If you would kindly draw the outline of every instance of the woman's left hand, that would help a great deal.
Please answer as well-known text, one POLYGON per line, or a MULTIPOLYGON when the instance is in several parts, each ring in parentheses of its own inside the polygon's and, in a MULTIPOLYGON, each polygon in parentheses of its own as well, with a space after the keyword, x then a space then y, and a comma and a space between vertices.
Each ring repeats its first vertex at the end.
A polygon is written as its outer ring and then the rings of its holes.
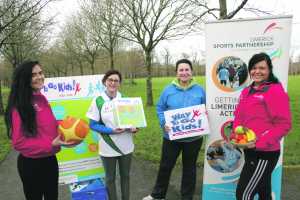
POLYGON ((251 149, 256 148, 256 141, 251 141, 253 142, 250 142, 246 144, 231 143, 231 146, 232 144, 235 148, 236 147, 244 149, 251 149))
POLYGON ((53 139, 52 144, 52 146, 56 147, 61 146, 71 147, 76 146, 76 143, 74 142, 66 142, 62 140, 60 135, 57 136, 57 137, 53 139))
POLYGON ((249 142, 247 145, 248 150, 249 149, 257 147, 256 146, 256 141, 251 141, 253 142, 249 142))

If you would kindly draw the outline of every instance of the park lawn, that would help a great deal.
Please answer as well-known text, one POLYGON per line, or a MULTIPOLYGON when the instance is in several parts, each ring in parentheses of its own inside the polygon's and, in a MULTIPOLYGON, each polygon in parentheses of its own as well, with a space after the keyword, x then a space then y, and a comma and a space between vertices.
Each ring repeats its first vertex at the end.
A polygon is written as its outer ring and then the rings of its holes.
MULTIPOLYGON (((2 161, 5 156, 6 156, 10 149, 10 143, 7 136, 6 132, 6 128, 4 124, 4 116, 1 116, 0 114, 0 162, 2 161)), ((10 91, 6 88, 2 88, 3 97, 4 105, 5 106, 6 106, 8 93, 10 91)))
POLYGON ((300 77, 299 75, 297 76, 289 76, 288 87, 288 93, 290 98, 290 102, 292 114, 292 129, 288 136, 286 138, 285 136, 284 149, 284 154, 283 158, 284 162, 284 165, 300 165, 300 147, 299 149, 300 143, 300 97, 300 88, 299 90, 300 82, 300 77))
MULTIPOLYGON (((161 135, 162 133, 160 129, 158 120, 156 115, 155 106, 150 107, 144 106, 145 110, 147 123, 147 127, 142 129, 136 134, 135 139, 135 156, 143 159, 150 160, 155 162, 159 162, 161 150, 161 145, 162 139, 161 135)), ((296 76, 289 76, 288 91, 290 98, 291 107, 293 123, 293 129, 285 139, 284 150, 284 165, 300 165, 300 148, 296 148, 300 145, 300 107, 299 102, 300 92, 299 88, 300 82, 300 75, 296 76)), ((123 84, 121 90, 125 95, 130 97, 141 96, 145 105, 146 103, 146 79, 136 79, 136 85, 130 85, 125 82, 123 84)), ((171 82, 174 79, 165 77, 163 78, 153 78, 153 90, 154 104, 156 104, 158 100, 160 94, 165 86, 171 82)), ((203 165, 204 149, 204 144, 202 147, 198 161, 198 165, 203 165)), ((204 77, 196 77, 196 80, 205 88, 205 81, 204 77)))
MULTIPOLYGON (((139 158, 156 162, 159 162, 161 150, 161 141, 162 143, 161 131, 158 120, 156 115, 155 106, 150 107, 144 106, 147 122, 147 127, 140 130, 135 136, 135 156, 139 158)), ((300 92, 299 88, 300 82, 300 76, 289 76, 288 89, 290 98, 293 121, 293 128, 289 135, 285 138, 284 158, 284 165, 300 165, 300 148, 298 148, 300 141, 300 107, 299 102, 300 92)), ((129 84, 127 80, 123 82, 121 90, 126 96, 133 97, 142 97, 144 104, 146 103, 146 79, 137 79, 135 85, 129 84)), ((160 94, 165 86, 171 82, 174 78, 163 77, 165 78, 153 78, 153 90, 154 104, 156 104, 160 94)), ((3 116, 0 119, 0 161, 2 160, 9 150, 10 146, 9 142, 7 138, 3 122, 3 116)), ((202 166, 204 154, 204 146, 203 144, 197 163, 202 166)), ((205 86, 205 81, 204 77, 197 77, 196 79, 201 85, 205 86)), ((8 89, 4 89, 5 100, 7 97, 8 89)))

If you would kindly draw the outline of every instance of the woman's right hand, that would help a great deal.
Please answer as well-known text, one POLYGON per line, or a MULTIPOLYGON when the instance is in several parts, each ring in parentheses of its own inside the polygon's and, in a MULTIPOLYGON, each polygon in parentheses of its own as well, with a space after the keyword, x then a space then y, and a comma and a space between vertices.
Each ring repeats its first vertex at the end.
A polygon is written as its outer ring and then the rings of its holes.
POLYGON ((125 129, 119 128, 117 128, 113 130, 114 133, 119 134, 125 132, 125 129))

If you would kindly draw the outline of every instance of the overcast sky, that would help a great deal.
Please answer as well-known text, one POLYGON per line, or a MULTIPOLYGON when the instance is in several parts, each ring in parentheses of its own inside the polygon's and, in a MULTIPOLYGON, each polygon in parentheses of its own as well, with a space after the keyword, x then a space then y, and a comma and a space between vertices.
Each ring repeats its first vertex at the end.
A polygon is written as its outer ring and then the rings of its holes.
MULTIPOLYGON (((300 55, 300 14, 299 10, 300 6, 300 0, 249 0, 246 7, 253 7, 258 8, 262 10, 271 12, 273 14, 284 15, 293 15, 292 39, 291 40, 291 51, 295 53, 296 55, 300 55)), ((171 53, 173 61, 181 57, 182 53, 185 53, 190 55, 196 51, 199 57, 201 53, 205 48, 205 38, 199 34, 193 34, 193 35, 180 40, 162 41, 156 50, 156 53, 162 55, 166 47, 171 53)), ((47 11, 51 15, 56 14, 56 21, 59 22, 56 30, 60 30, 58 27, 63 25, 64 21, 70 17, 78 8, 77 0, 61 0, 55 3, 52 3, 51 8, 47 11)), ((256 17, 253 13, 241 11, 235 18, 239 18, 256 17)), ((228 11, 232 10, 241 0, 227 0, 228 4, 228 11)), ((210 0, 211 5, 218 5, 219 0, 210 0)))

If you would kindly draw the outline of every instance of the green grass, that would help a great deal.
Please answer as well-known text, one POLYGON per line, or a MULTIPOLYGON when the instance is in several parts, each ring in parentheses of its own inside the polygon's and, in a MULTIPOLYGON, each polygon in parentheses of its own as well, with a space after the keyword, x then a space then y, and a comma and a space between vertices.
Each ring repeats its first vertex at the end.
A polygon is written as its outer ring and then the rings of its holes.
POLYGON ((284 155, 283 159, 285 165, 300 165, 300 149, 298 148, 300 144, 300 101, 299 103, 300 92, 299 88, 300 84, 300 77, 299 75, 297 76, 291 76, 289 77, 288 88, 288 93, 290 98, 290 102, 292 114, 292 130, 286 138, 285 136, 284 151, 284 155))
MULTIPOLYGON (((162 143, 161 131, 156 114, 155 107, 148 107, 144 106, 145 110, 147 122, 147 127, 142 129, 136 134, 135 139, 135 156, 143 159, 150 160, 155 162, 159 162, 161 150, 161 141, 162 143)), ((298 147, 300 143, 300 109, 299 100, 300 92, 299 88, 300 82, 300 76, 290 76, 288 84, 288 91, 290 98, 293 122, 293 129, 285 139, 284 152, 284 165, 300 165, 300 149, 296 147, 298 147)), ((146 83, 145 79, 139 79, 134 81, 138 84, 134 85, 130 85, 125 82, 121 89, 124 94, 131 97, 141 96, 145 105, 146 101, 146 83)), ((153 78, 153 89, 154 103, 156 104, 160 94, 165 86, 171 82, 173 78, 153 78)), ((199 156, 198 161, 199 166, 203 163, 204 149, 204 145, 202 145, 202 149, 199 156)), ((197 77, 197 81, 204 86, 205 81, 204 77, 197 77)))
MULTIPOLYGON (((10 149, 10 143, 7 137, 6 130, 4 123, 4 119, 3 116, 0 115, 0 162, 2 161, 5 156, 6 156, 10 149)), ((7 102, 7 98, 9 90, 6 88, 2 88, 3 97, 4 105, 5 106, 7 102)))
MULTIPOLYGON (((144 106, 147 122, 147 127, 140 130, 135 136, 135 156, 139 158, 158 162, 160 158, 162 137, 161 131, 156 114, 155 107, 148 107, 144 106)), ((300 149, 298 148, 300 143, 300 109, 299 100, 300 92, 299 88, 300 82, 300 76, 289 76, 288 91, 290 98, 293 121, 293 128, 289 135, 285 139, 284 158, 284 165, 300 165, 300 149)), ((146 103, 146 83, 145 79, 136 79, 136 85, 129 84, 125 81, 122 86, 121 90, 126 96, 133 97, 142 97, 144 103, 146 103)), ((154 104, 156 104, 160 94, 165 86, 171 82, 174 78, 153 78, 153 88, 154 104)), ((0 162, 8 151, 10 147, 9 142, 7 139, 3 123, 3 119, 1 116, 0 123, 0 162)), ((198 161, 199 166, 203 163, 204 150, 204 146, 203 144, 198 161)), ((205 81, 204 77, 196 77, 199 83, 204 86, 205 81)), ((5 89, 4 94, 6 99, 8 91, 5 89)))

